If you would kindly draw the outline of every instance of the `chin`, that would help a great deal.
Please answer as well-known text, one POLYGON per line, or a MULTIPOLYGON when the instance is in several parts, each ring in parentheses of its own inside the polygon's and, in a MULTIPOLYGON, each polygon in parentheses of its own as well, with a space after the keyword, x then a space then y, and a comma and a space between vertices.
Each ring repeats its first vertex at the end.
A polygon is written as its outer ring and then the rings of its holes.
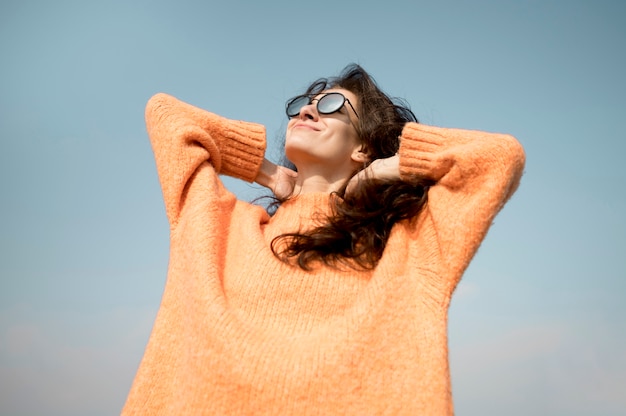
POLYGON ((294 142, 288 142, 285 146, 284 152, 287 159, 296 166, 300 165, 304 165, 318 159, 316 155, 311 152, 310 144, 307 146, 302 145, 302 143, 294 142))
POLYGON ((291 135, 286 137, 285 144, 285 153, 288 153, 292 151, 303 152, 307 152, 311 150, 312 141, 309 139, 296 134, 297 135, 291 135))

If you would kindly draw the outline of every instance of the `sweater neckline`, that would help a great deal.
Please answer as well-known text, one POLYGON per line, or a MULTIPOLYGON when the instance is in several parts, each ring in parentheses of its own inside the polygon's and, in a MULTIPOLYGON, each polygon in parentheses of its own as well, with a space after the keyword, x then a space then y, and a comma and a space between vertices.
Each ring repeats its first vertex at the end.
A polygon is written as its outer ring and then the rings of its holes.
POLYGON ((270 221, 277 229, 276 231, 280 233, 302 231, 311 227, 325 222, 326 217, 331 213, 331 199, 336 197, 328 193, 307 193, 291 197, 280 205, 270 221))
POLYGON ((311 192, 293 196, 286 200, 283 204, 310 204, 312 203, 316 205, 320 203, 327 204, 330 199, 332 195, 330 193, 322 192, 311 192))

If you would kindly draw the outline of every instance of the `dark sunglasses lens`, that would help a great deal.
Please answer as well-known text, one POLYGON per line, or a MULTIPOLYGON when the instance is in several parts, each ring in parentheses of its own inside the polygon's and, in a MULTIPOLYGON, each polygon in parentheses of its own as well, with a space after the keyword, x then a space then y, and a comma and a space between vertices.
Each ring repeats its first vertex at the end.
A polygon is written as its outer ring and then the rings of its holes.
POLYGON ((297 116, 302 108, 310 103, 309 96, 299 96, 290 101, 287 106, 286 111, 288 117, 292 117, 297 116))
POLYGON ((338 93, 329 93, 320 99, 317 106, 319 113, 324 114, 330 114, 335 112, 339 110, 343 105, 345 100, 344 96, 338 93))

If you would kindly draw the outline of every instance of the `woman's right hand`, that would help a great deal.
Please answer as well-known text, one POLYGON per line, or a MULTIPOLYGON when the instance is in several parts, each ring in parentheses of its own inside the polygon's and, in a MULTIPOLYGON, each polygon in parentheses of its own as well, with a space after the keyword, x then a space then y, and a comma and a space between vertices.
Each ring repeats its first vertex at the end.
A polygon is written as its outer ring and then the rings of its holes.
POLYGON ((266 159, 264 159, 256 178, 255 182, 270 189, 279 200, 285 199, 291 196, 293 193, 298 173, 286 167, 274 164, 266 159))

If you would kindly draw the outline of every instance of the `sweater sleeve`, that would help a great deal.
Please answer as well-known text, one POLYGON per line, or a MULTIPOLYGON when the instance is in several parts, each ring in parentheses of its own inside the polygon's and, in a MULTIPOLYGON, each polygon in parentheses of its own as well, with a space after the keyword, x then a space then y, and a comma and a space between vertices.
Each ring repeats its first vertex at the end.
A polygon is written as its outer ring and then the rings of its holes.
POLYGON ((513 136, 466 130, 439 128, 416 123, 408 123, 403 130, 401 137, 400 156, 400 173, 403 180, 410 181, 412 177, 424 177, 434 181, 435 185, 430 188, 426 208, 429 223, 433 226, 433 233, 445 273, 452 278, 450 284, 454 287, 482 242, 495 216, 518 187, 525 163, 525 156, 522 146, 513 136))
POLYGON ((162 188, 168 218, 172 227, 177 223, 184 197, 186 187, 196 171, 203 163, 210 162, 217 174, 224 174, 251 182, 255 179, 263 159, 265 151, 265 129, 262 125, 240 121, 233 121, 185 103, 169 95, 161 93, 152 97, 147 103, 145 116, 147 129, 155 156, 158 173, 162 188))

